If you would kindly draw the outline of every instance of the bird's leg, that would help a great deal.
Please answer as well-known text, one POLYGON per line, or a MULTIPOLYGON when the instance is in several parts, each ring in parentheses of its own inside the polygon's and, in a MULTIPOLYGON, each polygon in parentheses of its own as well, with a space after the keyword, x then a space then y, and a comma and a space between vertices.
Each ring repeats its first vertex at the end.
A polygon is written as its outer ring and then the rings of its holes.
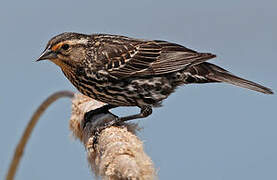
MULTIPOLYGON (((99 136, 101 131, 106 128, 110 126, 110 122, 112 122, 116 119, 119 118, 113 114, 109 112, 109 109, 116 107, 108 104, 101 107, 90 111, 86 113, 85 112, 84 119, 80 125, 83 129, 89 129, 89 131, 89 132, 93 132, 93 142, 94 146, 96 144, 98 140, 98 136, 99 136)), ((88 131, 88 130, 83 131, 85 132, 88 131)))
POLYGON ((152 114, 152 107, 150 106, 144 106, 140 108, 142 109, 141 110, 139 114, 132 115, 123 117, 119 117, 118 120, 120 122, 125 122, 131 120, 132 120, 140 118, 144 118, 152 114))
POLYGON ((100 108, 87 112, 84 117, 84 120, 81 125, 82 128, 90 128, 94 129, 94 133, 97 140, 97 137, 103 129, 107 128, 114 125, 120 126, 123 123, 127 121, 136 119, 140 118, 144 118, 152 114, 152 107, 150 106, 146 106, 140 107, 141 109, 140 113, 123 117, 118 117, 108 111, 110 110, 108 109, 115 108, 115 106, 110 105, 106 105, 100 108))
POLYGON ((118 117, 111 122, 108 123, 111 123, 111 125, 118 124, 128 121, 140 118, 144 118, 152 114, 152 107, 150 106, 143 106, 139 108, 141 109, 141 110, 139 114, 136 114, 122 117, 118 117))
POLYGON ((112 105, 106 104, 108 105, 105 105, 101 107, 90 111, 86 113, 85 112, 84 119, 84 120, 82 124, 81 124, 83 128, 86 126, 87 122, 89 122, 93 119, 95 118, 93 117, 101 114, 107 114, 109 113, 109 109, 117 107, 112 105))

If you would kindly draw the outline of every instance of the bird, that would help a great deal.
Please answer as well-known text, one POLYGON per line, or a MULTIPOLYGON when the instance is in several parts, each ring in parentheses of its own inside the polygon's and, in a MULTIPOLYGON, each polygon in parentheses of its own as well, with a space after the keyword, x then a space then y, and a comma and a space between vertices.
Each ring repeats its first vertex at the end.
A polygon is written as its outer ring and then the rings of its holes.
POLYGON ((59 66, 64 74, 73 85, 83 94, 101 102, 107 103, 106 109, 109 109, 121 106, 135 106, 140 108, 140 113, 122 117, 118 117, 115 122, 122 122, 140 118, 144 118, 152 114, 152 108, 161 106, 162 101, 175 91, 177 87, 188 84, 215 83, 227 83, 266 94, 273 94, 272 90, 254 82, 239 77, 222 68, 207 61, 217 56, 211 53, 201 53, 178 44, 160 40, 149 40, 133 38, 120 35, 102 34, 85 34, 70 32, 66 32, 55 36, 49 40, 45 49, 36 61, 49 60, 59 66))

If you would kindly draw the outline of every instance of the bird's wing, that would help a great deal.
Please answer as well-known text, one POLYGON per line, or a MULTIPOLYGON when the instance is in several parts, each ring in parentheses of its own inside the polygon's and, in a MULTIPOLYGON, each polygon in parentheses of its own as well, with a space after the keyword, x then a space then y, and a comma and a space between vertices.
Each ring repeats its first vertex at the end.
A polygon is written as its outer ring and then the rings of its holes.
POLYGON ((121 78, 140 76, 156 75, 165 74, 177 71, 185 68, 189 66, 198 64, 208 60, 215 57, 215 55, 208 53, 199 53, 197 52, 177 44, 171 43, 164 41, 149 41, 134 39, 129 38, 120 36, 121 37, 115 36, 117 37, 102 38, 98 45, 97 52, 97 59, 103 63, 106 71, 111 75, 120 79, 121 78))

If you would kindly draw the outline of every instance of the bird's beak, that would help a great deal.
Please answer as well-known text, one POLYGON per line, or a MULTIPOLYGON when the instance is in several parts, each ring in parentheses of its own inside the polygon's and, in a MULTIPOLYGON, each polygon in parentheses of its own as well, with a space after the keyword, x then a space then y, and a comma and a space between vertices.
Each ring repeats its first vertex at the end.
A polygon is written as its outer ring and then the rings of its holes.
POLYGON ((36 61, 39 61, 48 59, 52 59, 57 58, 57 53, 53 51, 49 48, 47 48, 47 49, 43 51, 43 52, 40 56, 36 61))

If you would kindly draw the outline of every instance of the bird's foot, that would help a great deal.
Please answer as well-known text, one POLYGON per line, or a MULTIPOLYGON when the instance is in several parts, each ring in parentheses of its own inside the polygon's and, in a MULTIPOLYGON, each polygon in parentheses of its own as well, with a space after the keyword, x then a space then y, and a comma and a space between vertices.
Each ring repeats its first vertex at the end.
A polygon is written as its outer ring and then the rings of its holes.
POLYGON ((152 114, 152 107, 150 106, 145 106, 141 107, 141 110, 139 114, 132 115, 123 117, 120 117, 116 116, 110 112, 109 113, 109 109, 112 107, 109 105, 107 105, 100 108, 91 111, 86 113, 84 119, 84 120, 81 125, 82 129, 88 128, 92 129, 94 133, 94 143, 92 144, 96 144, 98 140, 98 136, 100 135, 101 131, 109 127, 114 126, 121 126, 127 121, 128 121, 140 118, 144 118, 152 114))

